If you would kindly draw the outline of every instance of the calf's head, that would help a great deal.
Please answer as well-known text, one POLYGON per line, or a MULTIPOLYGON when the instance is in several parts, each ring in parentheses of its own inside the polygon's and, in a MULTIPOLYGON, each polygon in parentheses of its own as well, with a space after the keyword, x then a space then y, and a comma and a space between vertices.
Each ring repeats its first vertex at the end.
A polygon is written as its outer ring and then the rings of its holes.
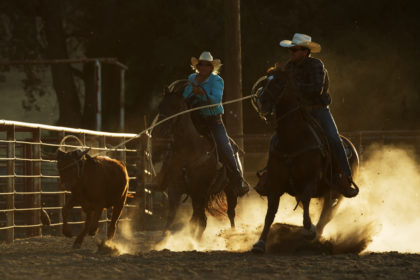
POLYGON ((57 151, 57 167, 60 179, 61 184, 68 188, 75 184, 82 175, 83 167, 82 159, 84 155, 88 153, 90 149, 84 151, 80 150, 76 150, 68 152, 65 152, 59 149, 57 151))

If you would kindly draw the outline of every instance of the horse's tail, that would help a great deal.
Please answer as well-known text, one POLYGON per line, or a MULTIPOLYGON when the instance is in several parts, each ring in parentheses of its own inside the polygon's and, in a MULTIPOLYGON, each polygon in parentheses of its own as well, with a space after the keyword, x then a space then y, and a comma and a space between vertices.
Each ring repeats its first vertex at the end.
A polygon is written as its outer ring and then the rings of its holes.
POLYGON ((210 195, 206 209, 209 214, 214 217, 218 217, 225 216, 227 211, 227 202, 225 193, 223 191, 218 193, 210 195))

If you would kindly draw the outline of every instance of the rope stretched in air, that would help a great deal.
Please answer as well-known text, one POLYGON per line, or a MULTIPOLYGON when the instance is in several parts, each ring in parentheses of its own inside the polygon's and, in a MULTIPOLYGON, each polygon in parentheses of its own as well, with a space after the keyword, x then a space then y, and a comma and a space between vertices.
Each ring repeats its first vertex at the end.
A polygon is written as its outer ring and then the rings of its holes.
POLYGON ((157 118, 156 116, 155 119, 151 126, 143 130, 135 136, 128 139, 124 141, 110 149, 116 149, 137 138, 141 137, 141 135, 146 134, 146 133, 150 135, 150 131, 152 131, 154 127, 155 127, 169 120, 179 116, 182 115, 195 111, 207 108, 215 107, 217 106, 229 104, 243 101, 251 98, 254 97, 254 93, 246 96, 239 98, 223 102, 215 104, 205 105, 197 107, 192 108, 184 111, 179 112, 175 114, 165 118, 160 121, 156 122, 157 118))

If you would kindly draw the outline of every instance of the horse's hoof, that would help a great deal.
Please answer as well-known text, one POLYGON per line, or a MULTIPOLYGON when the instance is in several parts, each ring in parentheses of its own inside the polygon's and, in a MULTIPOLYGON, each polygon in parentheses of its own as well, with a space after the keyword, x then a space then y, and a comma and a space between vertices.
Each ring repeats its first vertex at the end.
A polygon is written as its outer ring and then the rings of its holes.
POLYGON ((257 254, 261 254, 265 253, 265 242, 263 240, 259 240, 258 242, 254 244, 251 250, 251 252, 257 254))
POLYGON ((81 247, 81 243, 77 242, 75 242, 72 247, 74 249, 80 249, 81 247))
POLYGON ((312 223, 311 226, 309 230, 305 228, 302 229, 302 233, 305 239, 311 240, 315 239, 315 238, 317 234, 316 232, 316 228, 312 223))

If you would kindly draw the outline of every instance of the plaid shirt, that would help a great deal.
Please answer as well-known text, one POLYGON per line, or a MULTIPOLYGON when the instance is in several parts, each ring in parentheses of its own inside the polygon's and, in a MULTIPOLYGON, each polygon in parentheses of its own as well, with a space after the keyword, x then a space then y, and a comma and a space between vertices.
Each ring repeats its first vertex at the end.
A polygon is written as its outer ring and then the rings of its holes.
POLYGON ((307 56, 300 66, 290 61, 285 65, 285 71, 289 73, 292 82, 299 92, 304 102, 308 105, 321 105, 328 106, 331 102, 331 98, 329 94, 329 82, 328 73, 321 60, 307 56))

